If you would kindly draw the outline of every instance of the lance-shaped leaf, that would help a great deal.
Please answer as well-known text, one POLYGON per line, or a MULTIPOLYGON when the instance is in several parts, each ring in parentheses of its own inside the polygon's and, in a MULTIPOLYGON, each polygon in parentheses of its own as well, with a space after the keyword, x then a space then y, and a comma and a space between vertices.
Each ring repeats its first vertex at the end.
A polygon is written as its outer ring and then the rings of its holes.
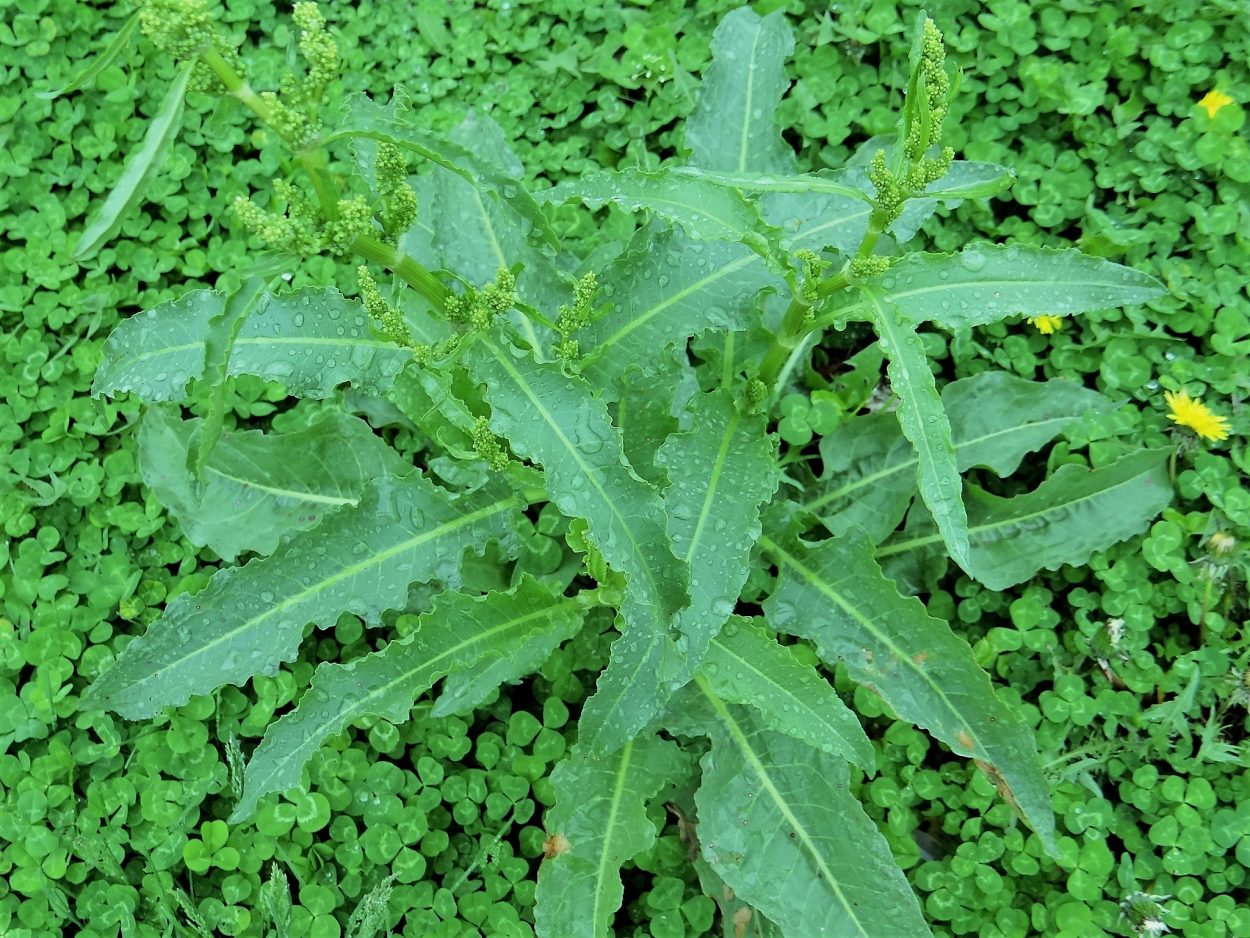
POLYGON ((745 709, 725 704, 701 678, 700 687, 711 700, 719 725, 711 728, 712 750, 702 759, 703 779, 696 796, 699 836, 705 858, 736 894, 778 924, 786 936, 827 936, 831 938, 871 938, 930 935, 918 902, 894 860, 886 841, 850 791, 845 761, 766 728, 745 709))
POLYGON ((783 288, 783 281, 768 271, 759 256, 743 246, 727 242, 694 243, 675 230, 658 234, 645 232, 599 277, 605 311, 577 335, 586 358, 582 373, 611 396, 625 370, 635 364, 645 374, 654 369, 660 351, 675 343, 683 346, 689 338, 708 330, 739 330, 747 328, 756 296, 762 288, 783 288))
POLYGON ((311 623, 321 628, 332 626, 343 612, 351 612, 373 626, 385 610, 404 607, 410 583, 439 579, 452 589, 458 584, 461 556, 467 547, 480 551, 489 540, 507 540, 520 503, 513 495, 481 490, 456 500, 424 478, 412 475, 401 479, 383 478, 367 489, 355 506, 344 506, 329 514, 319 526, 285 540, 269 557, 216 572, 203 592, 178 595, 145 634, 127 645, 115 664, 90 687, 87 704, 113 710, 130 719, 142 719, 227 683, 239 685, 258 672, 270 673, 297 654, 304 626, 311 623))
POLYGON ((873 558, 873 545, 861 532, 853 531, 800 553, 762 537, 761 544, 781 569, 777 590, 763 603, 767 622, 773 629, 813 640, 826 664, 844 663, 854 679, 880 695, 900 717, 918 724, 959 754, 972 757, 994 770, 1011 799, 1051 854, 1056 850, 1049 789, 1031 732, 996 697, 988 675, 975 663, 969 644, 953 633, 946 622, 930 617, 920 599, 901 596, 873 558))
POLYGON ((558 185, 540 194, 545 201, 558 202, 579 199, 594 210, 610 203, 627 212, 650 211, 679 226, 691 240, 741 242, 781 270, 779 234, 766 225, 757 207, 745 199, 739 191, 693 175, 676 173, 665 169, 652 172, 634 169, 602 171, 558 185))
POLYGON ((968 560, 967 518, 961 497, 961 486, 949 421, 943 408, 923 344, 911 323, 873 288, 863 288, 862 293, 868 302, 881 345, 888 358, 887 373, 900 402, 897 413, 902 431, 912 444, 917 456, 917 484, 922 498, 931 511, 952 558, 965 570, 968 560))
POLYGON ((585 617, 584 608, 572 605, 563 605, 548 617, 544 625, 528 634, 525 642, 511 648, 508 656, 480 660, 472 665, 459 668, 447 677, 429 714, 434 717, 469 714, 484 702, 495 689, 533 673, 541 667, 555 649, 579 630, 585 617))
POLYGON ((691 603, 678 614, 677 623, 689 674, 697 666, 712 639, 732 612, 750 568, 750 553, 760 533, 759 507, 771 497, 779 482, 774 439, 767 434, 764 415, 742 414, 729 390, 720 389, 695 395, 686 409, 691 417, 690 430, 670 437, 659 451, 656 461, 667 469, 670 484, 665 493, 667 528, 675 553, 689 566, 691 603))
POLYGON ((197 477, 202 477, 206 461, 223 432, 226 407, 228 365, 232 349, 248 316, 265 296, 265 279, 256 273, 246 278, 242 285, 227 297, 220 313, 210 317, 204 343, 205 355, 203 378, 209 389, 208 415, 198 427, 198 440, 193 452, 188 453, 188 463, 197 477))
POLYGON ((1167 293, 1161 284, 1148 274, 1071 249, 1060 250, 1026 245, 976 244, 953 255, 916 253, 907 255, 875 282, 905 318, 916 323, 930 321, 951 330, 994 322, 1013 315, 1061 315, 1146 302, 1167 293))
MULTIPOLYGON (((674 556, 666 535, 663 503, 656 489, 633 474, 623 460, 621 439, 602 402, 583 379, 567 377, 558 365, 540 363, 490 339, 481 338, 463 356, 472 379, 485 386, 485 397, 491 408, 491 429, 507 439, 515 453, 542 466, 549 498, 564 515, 586 519, 588 538, 613 568, 626 576, 626 589, 621 609, 627 627, 608 671, 633 670, 633 662, 621 657, 628 649, 660 643, 665 669, 651 678, 659 683, 674 678, 671 623, 678 610, 687 604, 688 567, 674 556)), ((640 708, 593 710, 603 721, 582 719, 581 738, 593 753, 609 751, 633 736, 663 704, 663 695, 640 708)))
POLYGON ((139 467, 144 482, 179 521, 185 536, 196 546, 208 546, 228 562, 247 549, 264 555, 272 552, 282 537, 293 531, 307 529, 322 520, 324 513, 339 506, 356 504, 367 483, 379 477, 402 475, 413 468, 362 421, 337 411, 326 411, 307 427, 289 433, 227 432, 208 458, 202 483, 188 470, 187 456, 201 420, 182 421, 174 407, 158 405, 147 409, 139 430, 139 467))
POLYGON ((125 215, 142 196, 147 183, 166 155, 181 124, 185 93, 196 62, 188 61, 180 66, 157 114, 149 125, 140 148, 129 156, 118 180, 103 203, 90 219, 73 250, 74 260, 83 260, 93 255, 99 247, 117 232, 125 215))
MULTIPOLYGON (((793 252, 802 249, 818 251, 831 248, 845 254, 854 254, 867 232, 872 206, 867 194, 873 191, 864 172, 853 168, 840 175, 847 183, 861 190, 858 196, 822 191, 808 192, 779 190, 765 192, 760 202, 765 221, 779 230, 782 249, 793 252)), ((927 218, 935 211, 937 200, 916 197, 907 202, 901 215, 890 227, 890 234, 898 243, 905 243, 913 237, 927 218)))
MULTIPOLYGON (((454 171, 439 167, 432 174, 432 199, 428 207, 434 229, 433 246, 439 253, 440 265, 478 284, 492 281, 501 270, 522 264, 517 280, 517 294, 523 302, 552 313, 569 298, 569 288, 547 252, 529 242, 530 223, 512 207, 454 171)), ((498 124, 484 115, 471 115, 451 132, 451 139, 521 187, 522 167, 507 145, 506 136, 498 124)))
POLYGON ((795 646, 782 646, 758 621, 738 616, 730 618, 723 631, 713 639, 699 674, 722 700, 749 706, 756 710, 763 725, 854 763, 870 773, 875 771, 875 758, 872 745, 855 715, 843 702, 827 679, 810 665, 802 663, 795 654, 795 646))
POLYGON ((627 460, 639 476, 657 486, 668 484, 663 467, 656 463, 657 452, 670 434, 678 430, 677 415, 682 412, 689 396, 698 390, 697 376, 685 348, 670 348, 652 357, 647 369, 634 365, 625 371, 618 386, 619 397, 614 408, 614 421, 620 430, 627 460))
POLYGON ((853 253, 859 246, 867 230, 873 206, 862 198, 838 193, 767 192, 761 200, 762 213, 766 221, 781 231, 781 244, 789 251, 805 250, 820 251, 830 247, 844 254, 853 253))
POLYGON ((491 197, 499 199, 531 226, 529 237, 555 246, 556 238, 538 204, 519 181, 492 160, 482 159, 470 149, 443 136, 424 129, 411 119, 403 92, 398 90, 391 102, 384 106, 362 94, 349 101, 337 126, 322 137, 323 145, 343 139, 365 138, 388 143, 426 159, 434 164, 457 174, 491 197))
MULTIPOLYGON (((227 370, 230 375, 249 374, 282 382, 293 396, 317 398, 329 397, 338 385, 348 383, 367 393, 379 394, 390 388, 395 377, 412 358, 411 351, 372 336, 362 307, 331 289, 306 288, 284 295, 270 295, 243 324, 230 352, 227 370)), ((220 294, 201 289, 122 321, 108 338, 91 392, 110 395, 131 391, 148 402, 186 400, 186 382, 202 376, 210 320, 221 313, 226 299, 220 294)))
POLYGON ((945 200, 956 200, 991 197, 1009 189, 1015 180, 1015 173, 1010 169, 993 163, 955 160, 950 165, 945 175, 924 189, 924 197, 945 200))
MULTIPOLYGON (((1092 470, 1070 464, 1063 465, 1032 492, 1009 498, 999 497, 968 484, 966 492, 971 550, 970 575, 992 589, 1001 590, 1022 582, 1043 569, 1055 570, 1066 564, 1081 566, 1097 553, 1144 530, 1149 523, 1171 501, 1172 491, 1166 467, 1168 450, 1148 450, 1125 456, 1108 466, 1092 470)), ((940 538, 921 529, 920 533, 910 532, 881 548, 877 555, 883 559, 910 552, 930 550, 940 538)))
MULTIPOLYGON (((1025 455, 1042 447, 1087 412, 1109 410, 1114 403, 1095 391, 1065 380, 1033 382, 996 370, 951 382, 942 389, 941 400, 950 421, 957 468, 961 471, 977 466, 987 466, 1002 478, 1014 472, 1025 455)), ((863 527, 874 541, 881 541, 898 526, 914 492, 917 458, 891 415, 879 413, 847 421, 819 442, 827 489, 803 505, 837 535, 857 525, 863 527)))
POLYGON ((129 48, 139 27, 139 10, 135 10, 118 31, 105 49, 91 60, 69 83, 57 89, 38 92, 34 96, 43 99, 53 99, 82 89, 92 84, 99 75, 115 61, 129 48))
POLYGON ((703 169, 693 166, 684 166, 668 169, 673 175, 691 178, 752 194, 767 192, 836 194, 861 202, 870 207, 873 202, 870 194, 852 184, 845 171, 822 170, 814 173, 783 175, 755 172, 720 172, 703 169))
POLYGON ((917 459, 914 449, 902 433, 896 415, 884 412, 877 412, 847 420, 821 440, 819 446, 823 464, 822 477, 827 487, 803 506, 808 511, 816 515, 833 534, 841 534, 856 526, 863 528, 874 542, 882 541, 899 525, 916 490, 917 459))
POLYGON ((780 10, 762 18, 746 6, 725 15, 715 30, 712 41, 712 62, 705 71, 694 110, 685 124, 685 142, 691 152, 689 162, 700 168, 727 172, 794 173, 796 162, 793 151, 781 138, 776 121, 776 110, 789 84, 783 65, 794 49, 793 35, 780 10))
POLYGON ((504 660, 555 621, 567 621, 578 616, 575 601, 561 596, 547 585, 526 577, 512 590, 475 597, 448 591, 439 594, 413 634, 345 665, 324 663, 317 668, 308 690, 294 709, 271 725, 249 761, 246 771, 244 791, 229 820, 234 824, 251 816, 262 796, 299 786, 303 767, 327 739, 362 717, 379 716, 397 724, 405 722, 416 698, 446 674, 485 659, 504 660))
POLYGON ((620 870, 623 863, 656 842, 657 829, 647 815, 647 803, 666 785, 675 781, 685 766, 677 745, 649 734, 638 737, 607 758, 589 761, 576 751, 553 771, 551 781, 556 800, 544 819, 549 836, 547 855, 540 868, 535 897, 535 923, 540 934, 567 936, 571 938, 606 938, 613 934, 610 921, 624 899, 620 870))

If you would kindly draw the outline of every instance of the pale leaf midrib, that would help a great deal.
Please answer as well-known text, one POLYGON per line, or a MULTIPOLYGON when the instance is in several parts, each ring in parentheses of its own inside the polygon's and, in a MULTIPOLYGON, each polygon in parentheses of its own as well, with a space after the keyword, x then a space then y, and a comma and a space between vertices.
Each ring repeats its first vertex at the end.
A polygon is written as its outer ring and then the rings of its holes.
POLYGON ((893 655, 898 662, 915 673, 918 680, 933 690, 949 712, 960 723, 972 744, 971 748, 986 751, 976 731, 968 721, 964 719, 942 687, 901 648, 878 629, 873 621, 866 617, 814 571, 806 566, 798 559, 767 537, 761 537, 760 542, 773 556, 795 569, 807 582, 853 617, 864 628, 876 637, 893 655))
POLYGON ((351 577, 394 556, 494 514, 518 503, 514 497, 508 497, 476 511, 444 523, 433 529, 417 535, 326 577, 313 586, 306 588, 274 605, 231 630, 162 667, 158 672, 130 683, 125 689, 131 691, 157 679, 159 675, 174 667, 185 667, 188 662, 215 651, 265 620, 351 577))
MULTIPOLYGON (((1029 521, 1061 509, 1068 509, 1116 491, 1123 486, 1135 483, 1145 474, 1145 470, 1111 486, 1091 492, 1073 500, 1051 505, 1045 508, 1023 515, 991 523, 969 526, 969 534, 992 531, 1004 527, 1029 521)), ((882 557, 900 553, 942 540, 940 534, 922 536, 884 546, 878 551, 877 556, 882 557)), ((1017 497, 1024 498, 1031 492, 1017 497)))
MULTIPOLYGON (((352 712, 345 715, 341 711, 331 720, 325 720, 306 735, 310 742, 324 726, 331 726, 337 721, 346 722, 376 713, 369 707, 371 701, 388 694, 397 686, 409 680, 421 670, 437 670, 437 662, 451 658, 467 648, 492 638, 501 633, 523 626, 532 619, 549 616, 558 608, 572 601, 567 600, 532 610, 464 640, 405 670, 394 678, 352 702, 352 712)), ((269 763, 274 768, 260 779, 272 779, 280 776, 279 765, 283 767, 306 748, 319 748, 322 742, 318 741, 315 747, 299 746, 289 752, 287 756, 269 763)), ((402 641, 394 644, 402 646, 402 641)), ((385 648, 377 654, 385 653, 385 648)), ((414 637, 419 637, 419 631, 414 637)))
POLYGON ((596 491, 617 521, 630 545, 633 554, 650 588, 651 595, 663 609, 662 593, 656 580, 652 568, 634 535, 633 529, 619 509, 615 501, 602 486, 597 476, 583 458, 581 452, 564 433, 558 422, 536 394, 523 375, 506 360, 505 353, 491 342, 484 340, 484 344, 541 416, 573 458, 583 476, 596 491))
MULTIPOLYGON (((805 504, 804 508, 814 512, 828 502, 914 466, 918 461, 914 455, 909 455, 902 460, 876 472, 871 473, 824 494, 812 501, 805 504)), ((1057 423, 1066 423, 1077 419, 1073 414, 1011 426, 997 431, 954 443, 956 454, 963 448, 980 445, 997 437, 1029 431, 1057 423)))
POLYGON ((870 934, 856 914, 853 905, 840 887, 837 878, 825 862, 821 853, 811 835, 790 809, 789 804, 773 782, 761 760, 754 750, 747 735, 731 714, 725 704, 703 677, 695 677, 696 684, 712 705, 732 736, 740 751, 750 764, 762 786, 821 872, 821 878, 834 893, 847 914, 854 922, 860 934, 867 938, 870 934))

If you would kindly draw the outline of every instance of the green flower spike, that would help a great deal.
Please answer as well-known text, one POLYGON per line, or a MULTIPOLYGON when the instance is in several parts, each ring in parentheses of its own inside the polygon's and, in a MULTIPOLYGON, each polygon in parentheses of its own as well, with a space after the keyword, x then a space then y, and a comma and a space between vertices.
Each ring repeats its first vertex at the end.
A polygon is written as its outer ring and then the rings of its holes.
POLYGON ((484 417, 477 417, 472 433, 472 438, 475 450, 478 456, 489 464, 490 468, 495 471, 501 471, 507 468, 510 460, 507 452, 489 428, 489 420, 484 417))
POLYGON ((580 357, 580 346, 578 340, 572 338, 573 333, 590 324, 593 312, 593 301, 598 288, 597 280, 594 273, 588 273, 578 281, 575 287, 572 305, 561 306, 556 328, 560 338, 555 350, 556 358, 569 365, 580 357))
POLYGON ((357 273, 361 296, 366 311, 378 326, 379 332, 389 340, 405 346, 413 346, 410 328, 399 312, 382 297, 375 280, 366 266, 362 265, 357 268, 357 273))

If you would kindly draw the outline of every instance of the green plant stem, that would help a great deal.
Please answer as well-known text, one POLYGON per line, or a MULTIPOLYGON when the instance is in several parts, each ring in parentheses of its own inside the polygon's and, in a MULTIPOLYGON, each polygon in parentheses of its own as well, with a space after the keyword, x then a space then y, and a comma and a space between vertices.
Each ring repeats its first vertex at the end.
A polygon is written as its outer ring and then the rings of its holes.
MULTIPOLYGON (((823 327, 823 323, 814 322, 809 316, 813 305, 796 295, 791 301, 779 330, 761 365, 760 377, 767 385, 774 385, 790 357, 808 335, 823 327)), ((879 209, 874 209, 870 217, 869 226, 856 252, 857 258, 870 256, 885 227, 884 217, 879 209)), ((825 279, 817 286, 816 293, 819 302, 851 286, 847 270, 844 270, 825 279)))
POLYGON ((201 53, 200 60, 210 68, 226 89, 229 94, 237 98, 269 127, 272 117, 271 108, 215 49, 210 47, 201 53))
POLYGON ((391 245, 371 236, 359 236, 351 243, 351 251, 392 271, 441 311, 451 291, 428 270, 408 255, 391 245))
MULTIPOLYGON (((375 237, 359 236, 350 246, 353 252, 392 271, 441 311, 451 291, 427 269, 409 256, 375 237)), ((201 60, 210 68, 229 94, 238 99, 268 127, 273 130, 271 107, 250 86, 244 78, 213 48, 202 53, 201 60)), ((329 170, 325 155, 318 145, 298 152, 297 158, 309 179, 323 214, 329 221, 337 218, 340 193, 329 170)))
POLYGON ((760 377, 765 383, 772 386, 794 348, 800 343, 807 333, 806 325, 811 307, 808 303, 795 295, 786 311, 779 332, 775 335, 773 343, 766 355, 761 366, 760 377))

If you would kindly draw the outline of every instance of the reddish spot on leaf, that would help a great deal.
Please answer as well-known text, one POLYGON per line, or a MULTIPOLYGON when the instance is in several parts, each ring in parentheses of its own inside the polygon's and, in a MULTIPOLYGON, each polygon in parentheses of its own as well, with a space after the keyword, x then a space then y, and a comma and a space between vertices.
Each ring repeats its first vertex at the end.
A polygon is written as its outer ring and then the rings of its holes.
POLYGON ((923 664, 928 659, 929 655, 927 652, 919 652, 911 657, 912 662, 917 665, 923 664))
POLYGON ((960 746, 968 750, 975 750, 975 740, 966 730, 960 730, 957 735, 956 740, 960 746))

